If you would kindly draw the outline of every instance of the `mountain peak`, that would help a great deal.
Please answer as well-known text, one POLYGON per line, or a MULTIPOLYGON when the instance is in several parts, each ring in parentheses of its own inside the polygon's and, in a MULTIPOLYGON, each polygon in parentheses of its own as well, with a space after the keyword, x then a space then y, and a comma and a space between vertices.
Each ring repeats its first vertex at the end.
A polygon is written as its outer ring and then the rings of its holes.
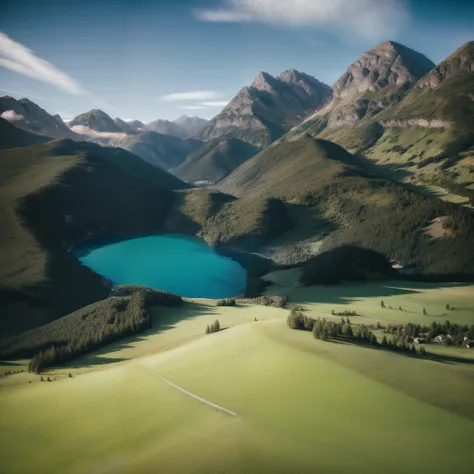
POLYGON ((413 84, 435 67, 435 64, 424 55, 401 44, 391 41, 387 41, 364 53, 361 57, 351 64, 347 70, 333 86, 335 96, 344 97, 357 93, 380 90, 388 86, 395 86, 399 87, 413 84))
POLYGON ((268 90, 272 88, 276 85, 277 79, 268 73, 264 71, 260 71, 262 72, 259 72, 251 85, 251 87, 253 87, 259 90, 268 90))
POLYGON ((291 82, 295 83, 303 78, 307 75, 295 69, 289 69, 284 71, 279 75, 279 79, 285 82, 291 82))
POLYGON ((474 72, 474 41, 470 41, 461 46, 452 54, 433 69, 417 83, 417 88, 435 88, 443 81, 459 73, 470 73, 474 72))
POLYGON ((103 111, 99 109, 93 109, 89 111, 84 113, 77 116, 69 123, 69 127, 80 126, 84 126, 89 128, 98 132, 107 132, 116 133, 122 131, 120 127, 116 124, 110 116, 103 111))

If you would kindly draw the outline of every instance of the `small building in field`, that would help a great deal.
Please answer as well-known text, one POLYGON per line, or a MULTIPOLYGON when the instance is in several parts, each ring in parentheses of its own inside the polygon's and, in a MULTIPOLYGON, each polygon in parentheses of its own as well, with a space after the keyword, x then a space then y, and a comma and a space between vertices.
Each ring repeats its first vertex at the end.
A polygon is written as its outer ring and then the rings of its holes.
POLYGON ((474 340, 472 339, 467 338, 469 337, 464 337, 463 346, 467 348, 474 349, 474 340))

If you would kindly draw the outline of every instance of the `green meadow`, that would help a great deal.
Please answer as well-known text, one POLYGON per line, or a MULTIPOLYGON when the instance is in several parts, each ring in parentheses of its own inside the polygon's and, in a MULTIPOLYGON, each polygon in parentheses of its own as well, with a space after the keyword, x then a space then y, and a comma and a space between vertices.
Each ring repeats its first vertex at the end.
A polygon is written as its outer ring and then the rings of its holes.
MULTIPOLYGON (((290 330, 286 324, 287 310, 260 306, 217 307, 212 300, 190 300, 181 308, 169 310, 167 323, 115 344, 42 375, 56 380, 42 383, 39 375, 23 373, 0 378, 0 472, 11 473, 236 473, 315 473, 376 473, 465 472, 472 463, 472 440, 474 436, 474 350, 437 348, 447 361, 423 359, 356 345, 315 340, 310 332, 290 330), (199 401, 163 381, 158 375, 201 397, 239 414, 234 417, 199 401), (224 331, 205 336, 204 328, 218 318, 224 331), (450 351, 456 351, 458 359, 449 359, 450 351)), ((474 285, 443 285, 397 282, 301 288, 296 284, 294 269, 267 276, 275 282, 268 290, 268 294, 285 294, 312 316, 331 317, 331 311, 354 310, 361 315, 352 317, 353 322, 430 322, 436 317, 469 324, 474 322, 474 285), (380 299, 395 309, 381 309, 380 299), (455 309, 445 310, 447 302, 455 309)))

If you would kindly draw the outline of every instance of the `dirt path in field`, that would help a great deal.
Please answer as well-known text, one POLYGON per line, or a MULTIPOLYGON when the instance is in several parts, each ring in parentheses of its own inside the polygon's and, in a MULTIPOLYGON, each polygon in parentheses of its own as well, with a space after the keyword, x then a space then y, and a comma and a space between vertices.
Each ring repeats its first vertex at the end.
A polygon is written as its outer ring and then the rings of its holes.
POLYGON ((166 383, 187 395, 216 409, 223 411, 232 416, 237 416, 239 415, 235 412, 205 399, 181 387, 155 372, 153 370, 152 373, 166 383))

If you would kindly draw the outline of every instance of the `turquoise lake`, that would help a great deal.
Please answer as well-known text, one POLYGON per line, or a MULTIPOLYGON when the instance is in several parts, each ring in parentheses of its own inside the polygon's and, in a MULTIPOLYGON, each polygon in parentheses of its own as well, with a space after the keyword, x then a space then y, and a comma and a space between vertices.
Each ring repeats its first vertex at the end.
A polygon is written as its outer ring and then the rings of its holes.
POLYGON ((241 265, 229 258, 219 255, 203 241, 192 237, 168 234, 136 238, 118 241, 84 243, 73 249, 73 253, 83 264, 102 276, 112 281, 114 286, 120 284, 136 284, 171 292, 187 297, 202 298, 224 298, 238 295, 244 291, 246 284, 246 271, 241 265))

